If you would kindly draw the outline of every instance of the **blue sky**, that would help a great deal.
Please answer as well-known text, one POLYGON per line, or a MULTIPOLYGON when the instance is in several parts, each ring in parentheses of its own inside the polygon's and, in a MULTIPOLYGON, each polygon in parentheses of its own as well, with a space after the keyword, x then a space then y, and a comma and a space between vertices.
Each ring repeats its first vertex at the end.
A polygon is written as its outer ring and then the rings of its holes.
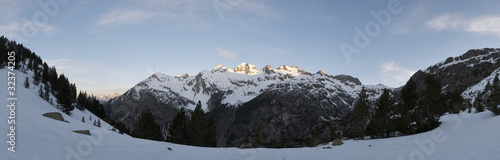
POLYGON ((179 75, 183 73, 196 74, 202 70, 211 70, 218 62, 227 67, 233 68, 244 61, 262 68, 268 64, 275 68, 284 64, 298 66, 306 71, 314 73, 321 70, 330 75, 347 74, 359 78, 363 84, 382 84, 393 87, 398 87, 404 84, 412 73, 450 57, 465 53, 468 49, 483 48, 500 48, 500 2, 493 0, 444 0, 440 1, 426 0, 384 0, 348 1, 344 0, 302 1, 277 0, 271 1, 253 0, 53 0, 1 0, 0 8, 0 34, 24 44, 43 58, 50 66, 55 65, 60 73, 64 73, 80 89, 96 94, 122 93, 151 74, 158 71, 171 75, 179 75), (352 47, 344 52, 341 44, 347 44, 352 47), (355 32, 358 27, 362 32, 355 32))

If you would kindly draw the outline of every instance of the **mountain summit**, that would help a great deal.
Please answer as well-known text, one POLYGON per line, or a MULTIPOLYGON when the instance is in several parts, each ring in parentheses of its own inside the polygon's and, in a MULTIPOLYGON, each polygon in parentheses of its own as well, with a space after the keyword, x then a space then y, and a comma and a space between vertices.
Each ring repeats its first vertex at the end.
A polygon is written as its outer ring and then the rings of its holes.
POLYGON ((229 69, 231 68, 223 67, 219 62, 214 68, 214 70, 221 70, 236 73, 246 74, 249 75, 257 75, 263 72, 269 75, 272 71, 273 73, 276 72, 274 71, 293 76, 298 76, 301 74, 307 74, 308 72, 299 68, 299 67, 294 66, 286 65, 279 66, 275 71, 270 65, 266 65, 262 70, 260 70, 254 65, 252 65, 248 63, 242 63, 234 68, 235 69, 229 69))

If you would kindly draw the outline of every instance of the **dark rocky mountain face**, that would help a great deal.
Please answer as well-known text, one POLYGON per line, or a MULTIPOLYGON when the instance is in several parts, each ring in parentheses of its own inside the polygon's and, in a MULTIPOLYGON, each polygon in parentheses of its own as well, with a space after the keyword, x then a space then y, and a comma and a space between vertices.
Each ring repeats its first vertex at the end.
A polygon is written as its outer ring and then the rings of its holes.
POLYGON ((412 78, 417 84, 417 90, 425 90, 424 79, 426 74, 430 74, 435 75, 436 78, 440 79, 443 87, 443 91, 450 93, 454 92, 456 90, 462 93, 470 87, 477 84, 484 79, 489 76, 500 67, 499 59, 500 57, 500 49, 475 49, 467 51, 466 53, 460 56, 456 57, 449 57, 444 61, 430 67, 425 70, 421 70, 415 73, 412 78))
POLYGON ((308 90, 298 90, 290 92, 274 90, 265 92, 248 102, 238 107, 235 111, 233 121, 229 126, 225 132, 220 138, 226 143, 225 146, 238 146, 241 142, 243 138, 247 138, 250 142, 255 141, 256 136, 258 136, 258 129, 262 126, 262 131, 266 136, 266 142, 260 145, 268 146, 274 143, 289 147, 303 146, 304 141, 313 131, 318 132, 317 136, 328 141, 331 126, 340 120, 345 118, 348 114, 350 108, 345 106, 336 106, 332 103, 325 102, 328 98, 323 95, 318 95, 310 94, 308 90), (283 144, 285 138, 287 143, 283 144), (316 128, 323 127, 319 130, 316 128))
POLYGON ((184 106, 190 104, 194 104, 194 102, 185 98, 181 97, 174 93, 169 93, 156 91, 153 89, 147 89, 136 92, 135 90, 130 90, 121 96, 111 100, 107 102, 104 106, 106 112, 108 117, 113 120, 125 124, 128 128, 132 129, 134 124, 139 116, 143 111, 150 110, 160 124, 160 125, 164 127, 168 125, 175 115, 179 110, 178 106, 184 106), (159 98, 158 93, 164 96, 170 98, 159 98))

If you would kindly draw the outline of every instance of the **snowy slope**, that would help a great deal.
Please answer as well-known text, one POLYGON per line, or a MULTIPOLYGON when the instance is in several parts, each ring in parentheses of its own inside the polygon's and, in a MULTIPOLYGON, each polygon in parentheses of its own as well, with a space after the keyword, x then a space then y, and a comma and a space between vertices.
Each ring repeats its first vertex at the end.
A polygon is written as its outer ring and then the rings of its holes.
MULTIPOLYGON (((72 116, 63 115, 69 123, 53 120, 42 116, 43 113, 52 112, 60 112, 48 103, 38 97, 37 88, 28 90, 19 84, 17 88, 18 104, 16 112, 17 146, 15 154, 7 150, 7 144, 0 151, 0 160, 43 160, 86 159, 91 160, 114 159, 128 159, 132 160, 143 159, 151 160, 164 159, 180 160, 201 159, 232 160, 252 160, 271 159, 282 160, 325 159, 356 160, 372 159, 379 160, 396 159, 400 160, 415 159, 425 159, 442 160, 446 159, 461 160, 479 159, 484 160, 500 160, 500 116, 493 117, 492 113, 484 112, 475 114, 463 113, 443 116, 440 120, 444 123, 435 130, 415 135, 385 139, 373 140, 352 140, 344 141, 344 145, 331 147, 333 149, 323 149, 324 146, 308 148, 282 149, 263 149, 209 148, 195 147, 138 139, 110 131, 111 127, 104 123, 102 128, 95 127, 87 119, 91 114, 86 111, 82 112, 78 110, 73 111, 72 116), (93 136, 88 136, 72 132, 72 130, 90 130, 93 136), (87 123, 81 123, 81 116, 86 116, 87 123)), ((0 107, 0 119, 7 120, 9 109, 5 107, 0 107)), ((1 93, 0 103, 7 104, 6 92, 1 93)), ((0 124, 3 133, 7 132, 8 123, 5 121, 0 124)), ((18 83, 25 78, 24 74, 17 72, 18 83)), ((0 75, 7 75, 7 69, 0 69, 0 75)), ((7 78, 1 78, 0 83, 7 84, 7 78)), ((3 139, 7 140, 5 133, 3 139)))

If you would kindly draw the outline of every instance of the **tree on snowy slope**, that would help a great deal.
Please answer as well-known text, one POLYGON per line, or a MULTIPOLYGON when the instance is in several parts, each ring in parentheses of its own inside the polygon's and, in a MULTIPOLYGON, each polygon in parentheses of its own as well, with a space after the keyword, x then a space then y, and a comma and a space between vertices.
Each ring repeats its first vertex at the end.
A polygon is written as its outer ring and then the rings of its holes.
POLYGON ((156 118, 152 115, 151 111, 147 110, 149 111, 143 111, 136 122, 133 126, 133 131, 132 136, 139 138, 154 140, 160 141, 165 139, 164 138, 161 132, 161 128, 159 124, 156 122, 156 118))
POLYGON ((57 101, 62 109, 63 112, 69 115, 71 115, 71 111, 75 110, 74 109, 74 107, 72 104, 71 92, 70 85, 67 79, 64 75, 65 74, 61 74, 58 80, 59 84, 61 87, 58 91, 57 96, 56 94, 57 101))
POLYGON ((367 129, 367 132, 369 132, 371 136, 380 137, 389 137, 389 133, 393 132, 394 125, 390 122, 392 122, 391 118, 391 114, 390 114, 393 109, 394 103, 391 97, 390 98, 389 90, 385 88, 377 103, 377 108, 375 109, 375 113, 372 119, 371 119, 367 129))
POLYGON ((498 76, 500 75, 496 74, 494 79, 492 87, 490 96, 488 98, 488 102, 487 106, 488 110, 492 111, 495 115, 500 115, 500 107, 499 109, 500 101, 500 82, 498 76))
POLYGON ((103 105, 101 104, 100 103, 95 96, 91 95, 90 96, 85 92, 80 91, 76 99, 76 100, 78 104, 78 109, 82 110, 85 109, 89 110, 91 112, 98 117, 102 119, 105 119, 105 113, 103 105))
POLYGON ((28 78, 27 76, 24 82, 24 86, 25 88, 29 88, 30 87, 30 83, 28 78))
POLYGON ((415 81, 411 78, 410 79, 405 85, 402 89, 398 105, 396 105, 396 110, 395 108, 396 113, 395 126, 397 131, 399 131, 402 133, 407 134, 411 134, 415 133, 411 125, 413 121, 411 117, 417 105, 418 101, 418 94, 416 90, 416 85, 415 81))
POLYGON ((205 141, 204 144, 206 147, 215 147, 217 146, 216 131, 216 127, 215 120, 213 116, 211 116, 208 118, 207 125, 205 128, 204 141, 205 141))
POLYGON ((204 114, 205 114, 201 107, 202 107, 201 103, 199 100, 195 109, 191 115, 191 119, 189 121, 183 108, 179 111, 173 119, 170 125, 169 130, 169 134, 167 137, 167 141, 174 143, 192 145, 196 146, 213 147, 217 147, 216 132, 216 128, 215 121, 213 117, 207 119, 204 114))
POLYGON ((353 138, 357 137, 361 139, 365 136, 365 132, 368 119, 370 115, 369 114, 369 108, 370 108, 368 100, 368 96, 367 96, 365 88, 363 87, 361 91, 358 95, 358 99, 354 107, 353 112, 351 115, 349 126, 346 136, 352 138, 353 138))
POLYGON ((167 137, 167 141, 170 142, 180 144, 186 144, 187 140, 186 130, 187 124, 187 119, 185 114, 184 108, 181 108, 181 109, 172 120, 172 121, 169 128, 169 133, 167 137))
MULTIPOLYGON (((417 133, 428 131, 433 129, 439 126, 440 122, 439 123, 439 118, 446 110, 446 99, 448 99, 446 96, 441 94, 442 91, 441 82, 439 79, 432 75, 426 75, 424 82, 427 89, 421 94, 423 95, 420 100, 418 105, 413 114, 413 120, 416 122, 415 129, 417 133)), ((455 105, 462 102, 459 100, 454 100, 451 102, 455 105)), ((447 107, 450 108, 450 112, 454 112, 453 111, 452 107, 447 107)), ((460 111, 460 105, 458 108, 460 111)), ((447 106, 452 106, 451 104, 447 106)))

